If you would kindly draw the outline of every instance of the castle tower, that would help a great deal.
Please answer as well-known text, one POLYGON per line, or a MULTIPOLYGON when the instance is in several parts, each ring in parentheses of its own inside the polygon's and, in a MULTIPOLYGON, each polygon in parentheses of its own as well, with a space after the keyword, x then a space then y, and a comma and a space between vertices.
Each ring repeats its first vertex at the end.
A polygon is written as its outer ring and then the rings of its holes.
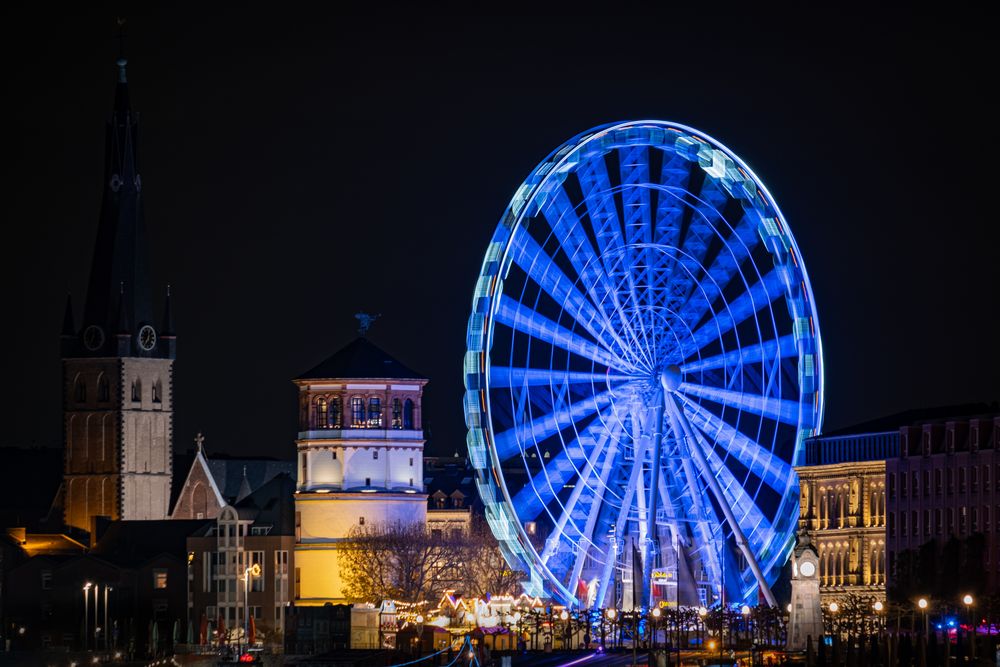
POLYGON ((337 550, 356 527, 401 523, 425 525, 427 500, 422 479, 424 438, 421 422, 422 390, 427 381, 362 336, 294 381, 299 388, 300 416, 296 505, 297 522, 295 555, 296 573, 296 604, 322 604, 345 599, 337 559, 337 550))
POLYGON ((176 343, 172 322, 168 287, 164 317, 158 322, 154 320, 143 214, 142 182, 137 161, 138 116, 130 107, 125 58, 117 60, 117 80, 114 109, 107 127, 103 200, 81 327, 76 328, 71 301, 67 301, 62 338, 65 467, 64 472, 64 519, 67 526, 89 531, 95 516, 106 516, 115 519, 163 519, 168 517, 171 478, 173 393, 172 370, 176 343))

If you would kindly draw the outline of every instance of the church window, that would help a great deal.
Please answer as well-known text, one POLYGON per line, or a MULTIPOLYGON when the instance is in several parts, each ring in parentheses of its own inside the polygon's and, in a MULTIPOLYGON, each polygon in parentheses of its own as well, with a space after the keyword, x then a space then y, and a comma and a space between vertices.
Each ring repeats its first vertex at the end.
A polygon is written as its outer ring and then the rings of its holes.
POLYGON ((382 428, 382 408, 380 399, 377 397, 372 397, 369 399, 368 420, 368 427, 373 428, 382 428))
POLYGON ((162 383, 158 378, 152 387, 152 401, 155 403, 162 403, 162 383))
POLYGON ((74 389, 75 393, 75 400, 82 403, 86 401, 86 387, 85 383, 81 378, 77 378, 74 389))
POLYGON ((342 428, 342 406, 340 396, 335 396, 330 401, 328 419, 328 427, 334 429, 338 429, 342 428))
POLYGON ((365 402, 363 397, 356 396, 351 398, 352 418, 352 422, 351 426, 354 428, 363 428, 365 425, 365 402))
POLYGON ((110 399, 110 384, 108 378, 102 374, 98 382, 98 401, 103 402, 108 402, 110 399))
POLYGON ((393 398, 392 403, 392 422, 391 424, 393 429, 402 429, 402 404, 399 398, 393 398))
POLYGON ((413 400, 408 399, 404 402, 403 413, 403 429, 411 430, 414 428, 413 409, 413 400))
POLYGON ((138 377, 132 383, 131 395, 131 399, 133 402, 137 402, 141 401, 141 381, 138 377))

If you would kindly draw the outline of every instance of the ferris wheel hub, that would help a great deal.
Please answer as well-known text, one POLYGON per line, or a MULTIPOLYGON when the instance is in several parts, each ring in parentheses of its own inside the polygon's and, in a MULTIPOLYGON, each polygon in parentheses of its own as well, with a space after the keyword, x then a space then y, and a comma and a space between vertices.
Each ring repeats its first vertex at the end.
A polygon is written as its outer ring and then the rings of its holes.
POLYGON ((662 371, 660 377, 660 382, 664 390, 671 393, 678 389, 682 380, 681 369, 675 364, 671 364, 662 371))

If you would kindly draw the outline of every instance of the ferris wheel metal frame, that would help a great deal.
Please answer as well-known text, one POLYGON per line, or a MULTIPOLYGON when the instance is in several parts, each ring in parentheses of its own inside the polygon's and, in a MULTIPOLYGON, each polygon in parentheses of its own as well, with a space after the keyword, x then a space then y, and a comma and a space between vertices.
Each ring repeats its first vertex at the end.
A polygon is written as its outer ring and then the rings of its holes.
POLYGON ((525 589, 575 607, 621 605, 630 591, 633 606, 645 607, 671 589, 677 604, 752 601, 755 593, 775 605, 770 588, 790 554, 798 517, 799 490, 793 467, 801 461, 804 439, 820 430, 823 414, 823 365, 819 324, 808 276, 789 226, 761 180, 729 148, 695 129, 666 121, 644 120, 605 125, 580 134, 553 151, 517 189, 488 246, 473 297, 464 367, 468 451, 487 519, 511 566, 526 573, 525 589))

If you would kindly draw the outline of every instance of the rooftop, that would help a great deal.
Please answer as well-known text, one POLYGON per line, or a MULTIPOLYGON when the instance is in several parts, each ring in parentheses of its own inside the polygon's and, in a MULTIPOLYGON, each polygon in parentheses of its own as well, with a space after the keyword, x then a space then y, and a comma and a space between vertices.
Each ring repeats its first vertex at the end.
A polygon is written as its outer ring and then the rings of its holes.
POLYGON ((296 380, 335 379, 402 379, 425 380, 426 378, 407 367, 364 337, 359 337, 336 353, 296 378, 296 380))

